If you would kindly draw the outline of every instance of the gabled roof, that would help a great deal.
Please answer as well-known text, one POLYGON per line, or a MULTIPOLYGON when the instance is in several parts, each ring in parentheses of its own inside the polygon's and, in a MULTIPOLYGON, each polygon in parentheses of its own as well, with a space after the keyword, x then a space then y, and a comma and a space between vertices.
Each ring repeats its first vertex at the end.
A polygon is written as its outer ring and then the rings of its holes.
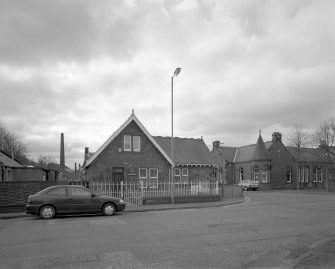
POLYGON ((169 163, 172 163, 171 159, 156 141, 150 134, 138 119, 133 112, 130 117, 115 131, 99 149, 93 154, 91 158, 86 161, 85 166, 86 167, 88 167, 102 152, 121 132, 124 128, 125 129, 133 120, 148 138, 156 147, 166 159, 169 163))
MULTIPOLYGON (((300 148, 300 161, 309 162, 326 162, 328 161, 326 157, 325 153, 322 149, 318 148, 300 148)), ((287 148, 291 154, 296 160, 297 158, 298 152, 297 147, 287 147, 287 148)))
POLYGON ((228 162, 233 162, 236 154, 236 152, 238 148, 236 147, 221 147, 217 150, 219 150, 219 157, 228 162))
POLYGON ((265 144, 262 139, 258 139, 258 140, 257 144, 254 144, 245 146, 238 148, 234 161, 235 162, 243 162, 255 160, 264 160, 269 159, 267 151, 271 145, 273 143, 269 142, 265 142, 265 144), (259 144, 264 144, 262 145, 259 144))
POLYGON ((0 150, 0 165, 11 168, 22 167, 24 167, 24 165, 23 165, 14 159, 13 159, 7 154, 4 151, 0 150))
MULTIPOLYGON (((215 163, 211 154, 203 139, 184 138, 174 137, 174 162, 177 166, 178 164, 183 165, 211 165, 215 163)), ((155 136, 154 138, 164 151, 171 157, 171 137, 167 137, 155 136)))

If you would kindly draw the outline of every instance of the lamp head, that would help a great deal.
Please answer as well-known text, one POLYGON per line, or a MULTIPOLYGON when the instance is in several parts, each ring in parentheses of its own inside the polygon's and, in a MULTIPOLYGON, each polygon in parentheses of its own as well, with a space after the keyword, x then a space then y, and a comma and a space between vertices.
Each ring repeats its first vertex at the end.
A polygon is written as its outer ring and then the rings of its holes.
POLYGON ((173 76, 178 76, 181 71, 181 68, 179 67, 177 68, 176 69, 174 72, 173 76))

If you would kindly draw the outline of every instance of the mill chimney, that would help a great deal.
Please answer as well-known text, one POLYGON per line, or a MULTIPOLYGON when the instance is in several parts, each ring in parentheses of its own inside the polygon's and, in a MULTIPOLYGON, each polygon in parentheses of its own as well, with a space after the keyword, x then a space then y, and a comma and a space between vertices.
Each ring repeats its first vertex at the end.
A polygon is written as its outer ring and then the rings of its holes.
POLYGON ((60 150, 60 172, 61 172, 64 177, 65 175, 65 160, 64 143, 64 133, 61 133, 60 150))

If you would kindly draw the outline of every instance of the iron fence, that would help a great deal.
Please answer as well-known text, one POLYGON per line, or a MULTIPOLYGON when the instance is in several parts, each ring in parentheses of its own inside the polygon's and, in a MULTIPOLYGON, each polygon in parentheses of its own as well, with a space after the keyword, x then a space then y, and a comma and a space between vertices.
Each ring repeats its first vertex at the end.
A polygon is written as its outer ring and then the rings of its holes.
MULTIPOLYGON (((148 197, 164 197, 171 196, 171 182, 158 182, 153 185, 149 185, 142 181, 130 182, 123 181, 119 182, 93 182, 72 182, 72 184, 77 185, 81 185, 87 187, 96 193, 100 195, 110 196, 123 198, 126 202, 138 205, 143 205, 143 198, 148 197)), ((190 196, 213 195, 219 194, 218 181, 188 181, 190 182, 178 183, 174 183, 175 186, 174 191, 174 196, 190 196)))

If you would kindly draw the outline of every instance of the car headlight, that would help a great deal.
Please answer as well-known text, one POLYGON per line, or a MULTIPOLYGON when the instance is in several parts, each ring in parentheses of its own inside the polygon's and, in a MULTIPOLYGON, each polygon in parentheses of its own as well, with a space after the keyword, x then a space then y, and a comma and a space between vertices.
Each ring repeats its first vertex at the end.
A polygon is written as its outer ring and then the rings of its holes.
POLYGON ((122 199, 119 200, 120 203, 124 203, 124 200, 122 199))

